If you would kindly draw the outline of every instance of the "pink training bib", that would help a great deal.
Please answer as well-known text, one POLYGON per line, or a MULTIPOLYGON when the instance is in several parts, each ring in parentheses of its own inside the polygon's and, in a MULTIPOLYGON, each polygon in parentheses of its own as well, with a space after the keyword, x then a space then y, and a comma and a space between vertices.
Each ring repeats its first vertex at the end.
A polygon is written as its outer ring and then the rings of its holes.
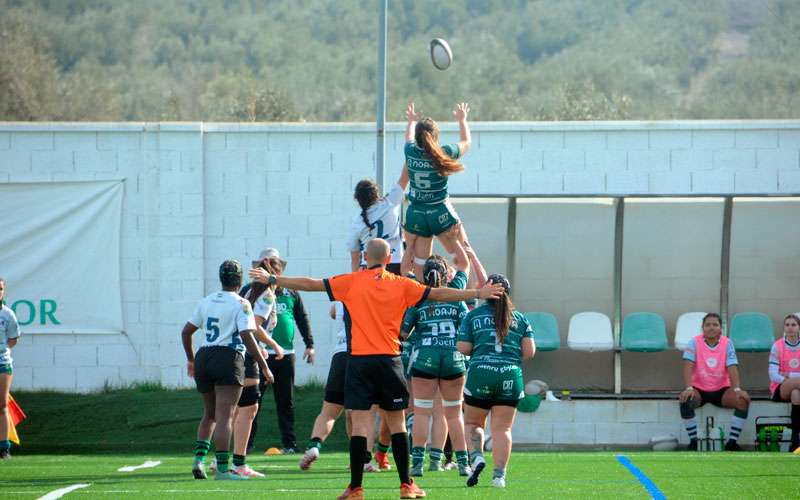
POLYGON ((718 345, 713 349, 707 345, 702 334, 694 337, 696 354, 695 365, 692 378, 692 385, 696 388, 708 392, 717 391, 725 387, 730 387, 730 380, 726 365, 727 353, 729 338, 720 335, 718 345))
MULTIPOLYGON (((783 338, 777 340, 774 344, 777 348, 779 359, 779 371, 785 373, 796 373, 800 372, 800 349, 794 351, 787 348, 786 344, 783 338)), ((770 388, 770 392, 772 395, 779 384, 771 381, 770 388)))

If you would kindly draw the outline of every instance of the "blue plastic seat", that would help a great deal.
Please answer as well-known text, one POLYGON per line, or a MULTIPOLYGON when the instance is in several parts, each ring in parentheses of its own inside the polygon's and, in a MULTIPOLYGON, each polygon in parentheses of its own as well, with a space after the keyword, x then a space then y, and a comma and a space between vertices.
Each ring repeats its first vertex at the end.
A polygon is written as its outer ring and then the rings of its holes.
POLYGON ((737 351, 746 352, 769 352, 775 340, 773 330, 773 325, 771 320, 766 314, 755 312, 736 313, 731 322, 729 333, 729 337, 737 351))
POLYGON ((623 350, 635 352, 658 352, 666 350, 668 346, 665 323, 661 316, 655 313, 647 312, 640 312, 627 315, 624 319, 621 338, 621 346, 623 350))
POLYGON ((561 345, 560 333, 556 317, 552 314, 544 312, 530 312, 524 314, 532 325, 534 334, 534 339, 537 351, 554 351, 560 349, 561 345))

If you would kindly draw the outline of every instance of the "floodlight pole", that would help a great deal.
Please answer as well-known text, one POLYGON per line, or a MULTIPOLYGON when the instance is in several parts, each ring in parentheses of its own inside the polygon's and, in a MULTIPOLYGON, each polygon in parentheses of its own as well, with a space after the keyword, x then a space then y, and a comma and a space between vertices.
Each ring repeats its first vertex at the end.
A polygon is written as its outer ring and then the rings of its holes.
POLYGON ((385 153, 385 135, 386 83, 386 49, 387 27, 387 14, 388 0, 380 0, 380 7, 379 17, 378 46, 377 91, 377 108, 376 131, 377 135, 376 156, 376 180, 378 185, 383 189, 384 181, 385 161, 384 157, 385 153))

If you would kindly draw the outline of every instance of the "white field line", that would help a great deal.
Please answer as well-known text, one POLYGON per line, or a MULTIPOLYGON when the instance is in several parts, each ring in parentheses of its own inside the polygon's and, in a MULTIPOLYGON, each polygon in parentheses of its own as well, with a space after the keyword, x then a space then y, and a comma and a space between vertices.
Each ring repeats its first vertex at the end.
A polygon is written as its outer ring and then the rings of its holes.
POLYGON ((73 491, 90 486, 90 484, 82 484, 77 484, 67 487, 52 491, 41 497, 37 500, 54 500, 58 499, 67 494, 73 491))
POLYGON ((156 467, 162 463, 161 461, 145 461, 143 464, 135 466, 125 466, 118 469, 118 472, 131 472, 140 469, 156 467))

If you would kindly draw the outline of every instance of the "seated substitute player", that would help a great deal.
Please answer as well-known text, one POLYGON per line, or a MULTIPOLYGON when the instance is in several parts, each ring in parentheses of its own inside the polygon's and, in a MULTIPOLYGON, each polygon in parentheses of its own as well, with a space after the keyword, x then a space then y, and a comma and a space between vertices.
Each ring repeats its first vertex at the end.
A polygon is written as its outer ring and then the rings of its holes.
POLYGON ((269 381, 272 377, 265 360, 253 337, 253 332, 256 328, 251 304, 237 294, 242 282, 242 268, 238 261, 228 259, 218 268, 222 290, 209 295, 198 304, 191 318, 185 325, 181 333, 182 343, 187 359, 187 373, 195 379, 197 388, 203 397, 204 413, 198 428, 195 446, 195 458, 192 470, 195 479, 205 479, 204 460, 210 448, 212 433, 214 442, 217 468, 215 479, 222 480, 250 479, 229 470, 230 460, 229 450, 234 410, 241 394, 244 381, 244 355, 245 350, 252 356, 269 381), (192 345, 192 335, 201 327, 204 334, 201 347, 195 356, 192 345))
POLYGON ((372 239, 366 247, 367 269, 322 280, 307 278, 292 278, 270 275, 259 269, 250 270, 250 275, 253 279, 277 284, 284 287, 310 291, 326 291, 331 301, 342 301, 349 317, 348 348, 351 355, 345 377, 345 408, 352 411, 352 435, 350 441, 350 483, 339 499, 360 499, 365 495, 362 485, 364 460, 367 450, 367 435, 375 430, 370 407, 377 403, 383 409, 391 432, 392 451, 401 484, 400 488, 401 498, 424 498, 426 493, 408 476, 409 447, 402 410, 408 406, 408 394, 400 356, 400 326, 405 310, 427 299, 448 302, 462 301, 474 297, 488 299, 502 294, 502 287, 488 284, 479 290, 459 290, 447 288, 432 289, 407 278, 387 272, 385 268, 391 258, 389 245, 384 239, 372 239))
POLYGON ((467 481, 467 486, 475 486, 486 464, 483 454, 485 420, 490 413, 493 444, 492 453, 494 465, 493 486, 502 488, 506 487, 506 468, 510 457, 512 442, 511 430, 519 401, 524 397, 522 362, 534 357, 535 351, 532 327, 524 315, 516 311, 508 294, 512 286, 503 274, 493 274, 488 277, 488 284, 501 284, 504 291, 501 297, 489 300, 483 305, 469 312, 462 321, 458 334, 458 349, 465 355, 471 355, 465 389, 465 432, 469 441, 472 471, 467 481))
POLYGON ((800 444, 800 318, 794 314, 789 314, 784 320, 784 337, 776 340, 771 349, 769 360, 770 391, 773 401, 791 403, 791 436, 790 451, 797 451, 800 444))
POLYGON ((20 336, 20 331, 17 319, 12 309, 5 304, 5 295, 6 283, 4 279, 0 277, 0 460, 10 458, 11 441, 9 439, 9 423, 8 404, 11 384, 13 376, 13 367, 11 355, 11 350, 17 343, 20 336))
POLYGON ((698 449, 697 428, 695 409, 707 403, 723 408, 733 408, 734 412, 731 421, 729 438, 725 445, 725 451, 742 451, 737 442, 746 420, 751 397, 740 387, 737 356, 733 345, 726 336, 722 336, 721 319, 717 313, 709 313, 703 319, 702 324, 703 332, 689 340, 683 355, 684 364, 683 376, 686 387, 679 395, 680 411, 690 441, 687 449, 695 451, 698 449))
POLYGON ((414 110, 414 103, 409 103, 406 113, 408 121, 405 134, 406 142, 404 153, 410 184, 405 224, 407 248, 403 261, 402 272, 407 273, 413 264, 414 273, 420 277, 425 262, 432 252, 432 239, 435 235, 449 254, 454 255, 456 251, 455 244, 466 240, 464 230, 456 212, 449 200, 447 186, 449 176, 464 170, 464 166, 456 160, 466 155, 472 142, 467 117, 469 109, 468 103, 459 103, 453 113, 459 124, 460 138, 457 144, 439 145, 439 126, 430 118, 423 118, 414 110))
MULTIPOLYGON (((413 355, 410 368, 415 395, 414 401, 415 425, 412 433, 413 439, 411 476, 423 476, 424 452, 437 391, 441 391, 443 411, 456 455, 460 475, 466 476, 470 474, 464 434, 464 424, 461 410, 465 368, 464 357, 456 348, 456 333, 461 322, 468 312, 467 306, 463 302, 453 303, 426 302, 411 308, 405 314, 400 334, 405 337, 412 331, 416 332, 413 355)), ((434 288, 448 286, 459 289, 467 288, 469 269, 469 260, 462 246, 458 245, 455 264, 457 271, 451 282, 447 283, 448 267, 442 256, 434 255, 428 258, 423 270, 424 284, 434 288)), ((441 436, 441 442, 432 442, 429 454, 429 471, 443 471, 441 461, 445 436, 441 436)))

